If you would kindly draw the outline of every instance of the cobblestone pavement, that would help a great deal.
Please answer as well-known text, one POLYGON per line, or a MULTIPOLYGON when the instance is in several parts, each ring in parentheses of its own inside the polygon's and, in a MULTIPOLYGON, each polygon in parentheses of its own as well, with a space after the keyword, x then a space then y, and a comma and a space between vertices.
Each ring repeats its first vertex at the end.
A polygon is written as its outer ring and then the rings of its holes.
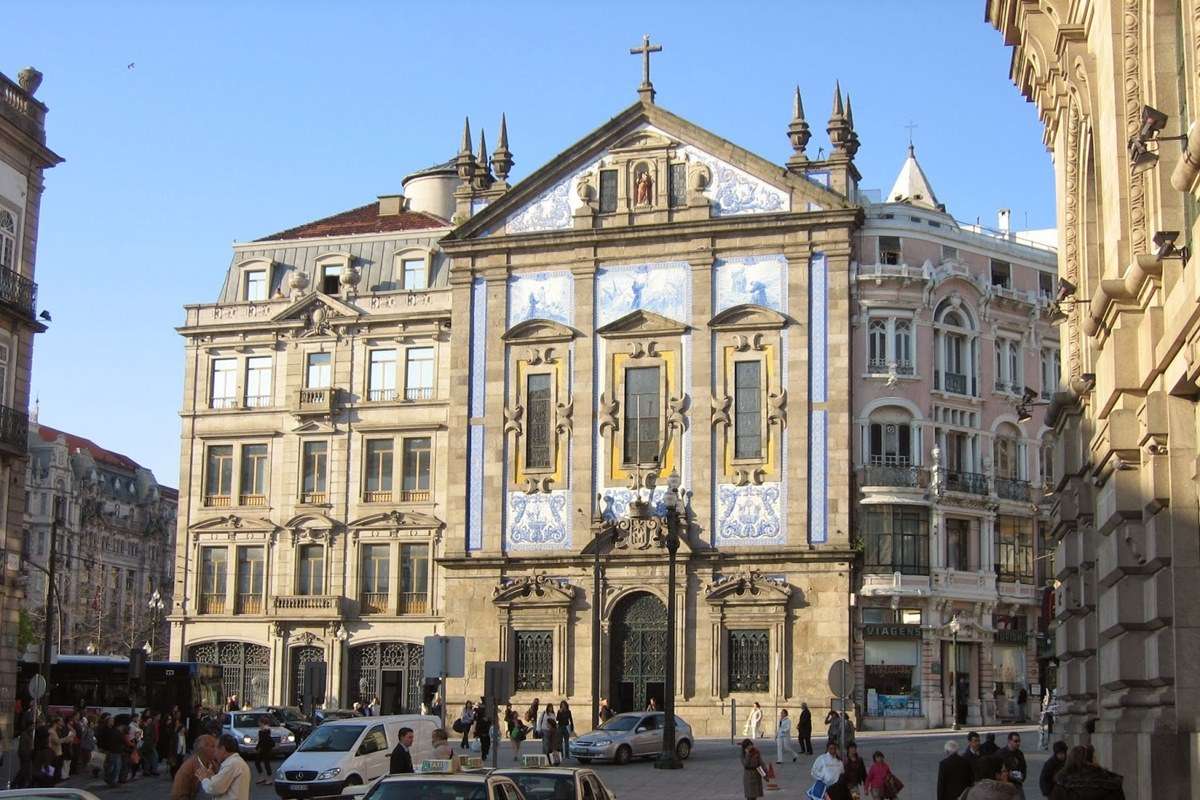
MULTIPOLYGON (((737 748, 727 740, 701 740, 682 770, 667 772, 655 770, 651 762, 635 762, 627 766, 593 765, 607 785, 623 800, 648 797, 654 800, 742 800, 740 764, 737 759, 737 748)), ((934 798, 938 765, 945 740, 956 738, 965 746, 966 731, 935 730, 900 734, 895 732, 860 732, 857 737, 861 753, 868 759, 874 750, 882 751, 893 769, 906 785, 901 797, 919 800, 934 798)), ((143 778, 112 789, 91 777, 69 778, 66 785, 83 787, 103 798, 119 798, 123 800, 158 800, 167 796, 170 784, 166 778, 143 778)), ((780 792, 768 792, 767 799, 774 797, 799 800, 811 782, 809 771, 814 756, 802 756, 793 764, 789 758, 778 769, 780 792)), ((1048 754, 1036 750, 1037 732, 1031 725, 1011 729, 1020 732, 1032 781, 1026 792, 1026 798, 1040 797, 1035 780, 1048 754)), ((272 787, 255 785, 252 794, 253 800, 268 800, 275 797, 272 787)), ((773 761, 776 755, 774 740, 759 740, 760 750, 773 761)), ((995 729, 997 741, 1002 744, 1009 729, 995 729)), ((501 766, 506 766, 503 756, 512 756, 507 744, 501 752, 501 766)), ((818 749, 823 743, 823 738, 813 742, 818 749)))

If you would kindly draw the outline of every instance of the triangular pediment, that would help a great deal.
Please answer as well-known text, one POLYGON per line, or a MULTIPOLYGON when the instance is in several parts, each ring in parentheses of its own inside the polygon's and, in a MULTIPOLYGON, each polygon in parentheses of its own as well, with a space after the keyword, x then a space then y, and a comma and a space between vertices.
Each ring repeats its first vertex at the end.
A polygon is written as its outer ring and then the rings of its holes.
POLYGON ((750 304, 741 304, 724 310, 716 315, 710 320, 709 325, 713 330, 779 329, 784 327, 788 322, 788 318, 778 312, 760 305, 750 304))
POLYGON ((335 529, 341 524, 322 512, 312 511, 310 512, 303 512, 294 516, 285 523, 283 527, 290 529, 335 529))
POLYGON ((505 332, 502 337, 505 341, 519 343, 537 343, 570 341, 579 334, 574 329, 561 323, 546 319, 534 318, 518 323, 505 332))
POLYGON ((650 152, 671 148, 676 159, 708 168, 704 192, 715 217, 805 211, 811 208, 849 208, 852 204, 845 198, 807 178, 790 173, 786 169, 657 106, 638 101, 572 145, 452 231, 444 241, 467 240, 481 237, 572 230, 576 213, 586 205, 582 183, 589 183, 594 191, 598 173, 612 156, 640 149, 650 152))
POLYGON ((369 515, 353 520, 345 525, 349 529, 438 529, 444 527, 444 522, 434 516, 420 512, 392 510, 369 515))
POLYGON ((596 334, 603 336, 625 338, 651 334, 658 335, 681 335, 690 330, 688 326, 654 312, 643 309, 637 309, 597 329, 596 334))
POLYGON ((336 297, 312 290, 273 316, 272 321, 283 321, 298 320, 309 322, 318 308, 323 309, 323 313, 328 317, 356 317, 360 315, 360 310, 336 297))
POLYGON ((244 517, 234 514, 230 514, 200 521, 189 526, 188 530, 193 532, 210 531, 232 531, 236 530, 251 531, 273 531, 279 526, 267 519, 255 517, 244 517))

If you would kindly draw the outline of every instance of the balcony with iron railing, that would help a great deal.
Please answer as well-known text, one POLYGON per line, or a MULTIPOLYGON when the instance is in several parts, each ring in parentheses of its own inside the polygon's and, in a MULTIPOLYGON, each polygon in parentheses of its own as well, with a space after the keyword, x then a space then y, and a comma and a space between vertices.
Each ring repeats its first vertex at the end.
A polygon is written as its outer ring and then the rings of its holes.
POLYGON ((419 615, 426 614, 428 610, 428 598, 426 592, 400 592, 398 598, 398 614, 403 615, 419 615))
POLYGON ((945 391, 958 394, 964 395, 968 394, 968 384, 967 375, 953 372, 944 372, 943 374, 945 391))
POLYGON ((26 454, 28 447, 29 417, 25 412, 5 405, 0 405, 0 449, 10 454, 20 456, 26 454))
POLYGON ((384 389, 368 389, 367 396, 368 402, 387 402, 397 400, 397 392, 395 388, 386 388, 384 389))
POLYGON ((31 319, 35 318, 36 306, 37 284, 19 273, 6 267, 0 267, 0 303, 8 307, 23 316, 31 319))
POLYGON ((233 396, 215 396, 210 399, 210 408, 220 410, 236 409, 239 407, 237 398, 233 396))
POLYGON ((264 604, 262 594, 258 593, 243 594, 239 593, 235 599, 236 614, 244 614, 253 615, 262 614, 264 609, 264 604))
POLYGON ((861 468, 861 485, 865 487, 899 487, 924 488, 928 486, 928 472, 924 467, 906 464, 895 464, 873 463, 861 468))
POLYGON ((987 474, 948 469, 942 469, 943 488, 947 491, 953 491, 986 496, 989 492, 987 474))
POLYGON ((888 363, 886 359, 872 358, 868 360, 868 374, 877 375, 884 375, 888 373, 888 363))
POLYGON ((220 593, 203 593, 199 595, 198 613, 203 614, 224 614, 226 607, 226 598, 224 592, 220 593))
POLYGON ((388 592, 385 591, 381 592, 363 592, 360 597, 360 609, 362 614, 385 614, 388 610, 388 592))
POLYGON ((1030 482, 1018 479, 997 477, 994 482, 996 495, 1005 499, 1024 502, 1029 502, 1031 486, 1030 482))
POLYGON ((272 398, 271 395, 247 395, 245 398, 245 404, 246 408, 265 408, 270 407, 272 398))

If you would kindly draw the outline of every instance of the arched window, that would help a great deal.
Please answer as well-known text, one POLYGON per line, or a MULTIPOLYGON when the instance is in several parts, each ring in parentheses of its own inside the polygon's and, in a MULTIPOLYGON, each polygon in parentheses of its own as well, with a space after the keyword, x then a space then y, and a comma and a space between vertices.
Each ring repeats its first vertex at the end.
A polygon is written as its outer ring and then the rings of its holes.
POLYGON ((872 374, 887 373, 887 324, 884 319, 872 318, 868 325, 868 372, 872 374))
POLYGON ((914 373, 912 342, 912 324, 910 320, 904 319, 897 319, 894 324, 894 354, 897 374, 910 375, 914 373))
POLYGON ((16 259, 16 218, 14 214, 6 209, 0 209, 0 266, 17 272, 16 259))
POLYGON ((913 424, 911 415, 907 410, 897 407, 884 407, 874 411, 864 427, 862 444, 865 464, 865 485, 904 486, 915 486, 918 478, 917 471, 914 467, 920 460, 920 429, 913 424))
POLYGON ((975 365, 977 361, 977 339, 973 320, 967 310, 952 298, 947 298, 938 307, 935 317, 935 360, 934 387, 950 393, 973 396, 978 396, 978 385, 975 365))

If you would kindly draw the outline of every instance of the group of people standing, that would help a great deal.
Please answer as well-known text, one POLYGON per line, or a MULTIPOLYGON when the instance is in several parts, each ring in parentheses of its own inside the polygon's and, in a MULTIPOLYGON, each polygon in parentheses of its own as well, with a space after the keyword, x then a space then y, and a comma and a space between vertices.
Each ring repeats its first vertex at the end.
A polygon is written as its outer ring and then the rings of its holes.
MULTIPOLYGON (((569 756, 569 743, 575 732, 575 727, 572 712, 567 701, 563 699, 556 707, 551 703, 542 705, 539 698, 535 698, 524 713, 507 704, 501 717, 505 727, 505 734, 512 743, 514 761, 519 761, 523 742, 530 738, 541 742, 541 751, 552 764, 563 763, 569 756)), ((601 722, 612 717, 610 709, 604 717, 607 701, 602 701, 601 722)))
MULTIPOLYGON (((1008 733, 1005 748, 995 743, 995 734, 989 733, 981 743, 979 733, 971 732, 967 738, 967 750, 960 754, 958 742, 952 740, 945 743, 945 756, 939 765, 936 800, 1009 800, 1026 798, 1025 785, 1028 778, 1026 761, 1019 733, 1008 733)), ((1045 763, 1039 775, 1038 786, 1041 796, 1053 800, 1124 800, 1121 776, 1106 770, 1095 763, 1094 749, 1081 746, 1069 748, 1064 741, 1054 743, 1052 757, 1045 763)))

